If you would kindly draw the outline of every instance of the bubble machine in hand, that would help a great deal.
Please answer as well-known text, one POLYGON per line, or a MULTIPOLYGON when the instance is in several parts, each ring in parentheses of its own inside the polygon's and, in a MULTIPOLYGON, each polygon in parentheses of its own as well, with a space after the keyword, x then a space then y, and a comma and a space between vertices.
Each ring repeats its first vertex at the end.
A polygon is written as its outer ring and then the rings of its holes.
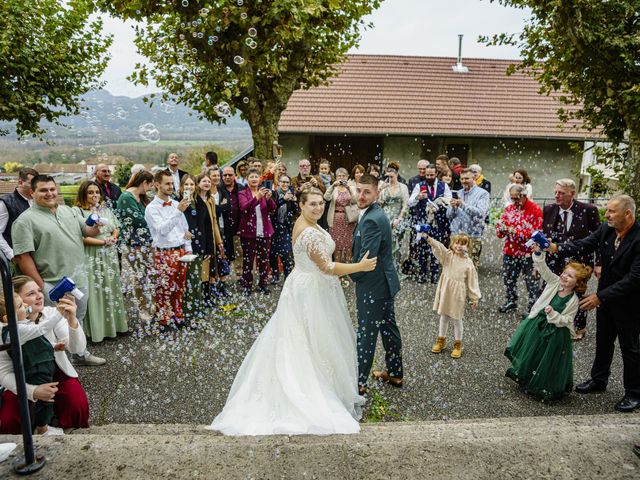
POLYGON ((75 298, 79 300, 83 298, 84 294, 77 288, 75 282, 71 279, 65 276, 50 290, 49 295, 50 300, 54 302, 58 302, 66 293, 71 293, 75 298))
MULTIPOLYGON (((531 237, 525 244, 527 248, 531 248, 534 244, 538 244, 541 250, 547 249, 550 245, 550 241, 546 237, 543 232, 537 230, 532 233, 531 237)), ((536 255, 540 255, 540 252, 536 252, 536 255)))
POLYGON ((416 233, 421 233, 428 234, 430 233, 432 229, 431 225, 427 224, 417 224, 413 227, 416 231, 416 233))
POLYGON ((100 217, 97 213, 91 213, 86 219, 86 225, 90 227, 96 226, 104 226, 108 224, 108 220, 109 219, 100 217))

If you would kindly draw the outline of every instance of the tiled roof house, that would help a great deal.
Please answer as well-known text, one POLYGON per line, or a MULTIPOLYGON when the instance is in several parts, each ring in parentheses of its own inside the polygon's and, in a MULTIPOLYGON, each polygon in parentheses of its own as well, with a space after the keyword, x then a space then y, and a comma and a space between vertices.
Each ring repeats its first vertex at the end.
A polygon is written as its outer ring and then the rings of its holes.
POLYGON ((534 195, 549 196, 553 190, 553 181, 543 183, 543 178, 578 177, 581 169, 582 155, 571 148, 572 141, 580 144, 598 139, 598 135, 581 128, 576 122, 562 127, 557 115, 558 98, 539 94, 539 83, 529 76, 518 72, 508 76, 505 70, 516 61, 488 59, 465 59, 462 63, 469 70, 463 74, 455 71, 456 58, 374 55, 349 55, 328 85, 294 92, 279 122, 280 141, 291 173, 297 173, 297 159, 308 157, 315 163, 322 157, 331 159, 334 166, 352 167, 356 163, 386 163, 392 159, 401 163, 403 177, 414 175, 416 161, 423 158, 433 161, 437 155, 444 153, 458 157, 465 163, 479 163, 498 190, 506 186, 508 173, 519 167, 528 168, 533 179, 534 195))

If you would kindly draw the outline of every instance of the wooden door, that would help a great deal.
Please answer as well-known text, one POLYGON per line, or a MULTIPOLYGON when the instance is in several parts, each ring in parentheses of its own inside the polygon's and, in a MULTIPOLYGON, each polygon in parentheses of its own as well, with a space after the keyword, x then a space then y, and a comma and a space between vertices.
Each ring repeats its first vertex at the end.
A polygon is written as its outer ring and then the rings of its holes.
POLYGON ((311 161, 312 165, 312 171, 316 174, 318 162, 323 158, 328 159, 331 163, 332 172, 341 167, 346 168, 350 173, 354 166, 358 163, 366 167, 370 164, 377 164, 382 166, 383 150, 383 137, 359 136, 315 136, 312 140, 312 157, 311 161))

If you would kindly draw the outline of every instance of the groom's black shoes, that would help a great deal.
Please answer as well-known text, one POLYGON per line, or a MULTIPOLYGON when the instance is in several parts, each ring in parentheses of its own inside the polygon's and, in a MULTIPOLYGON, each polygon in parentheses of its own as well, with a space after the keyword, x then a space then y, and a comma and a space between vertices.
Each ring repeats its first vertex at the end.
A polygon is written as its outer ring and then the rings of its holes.
POLYGON ((626 395, 614 406, 615 410, 622 412, 629 413, 627 412, 632 412, 640 407, 640 399, 626 395))
POLYGON ((606 390, 606 385, 595 381, 592 379, 590 379, 576 386, 575 389, 576 392, 582 394, 586 394, 598 392, 602 392, 606 390))
POLYGON ((374 371, 373 376, 378 380, 382 381, 391 385, 395 387, 402 387, 403 383, 403 379, 400 377, 396 377, 392 376, 386 371, 374 371))

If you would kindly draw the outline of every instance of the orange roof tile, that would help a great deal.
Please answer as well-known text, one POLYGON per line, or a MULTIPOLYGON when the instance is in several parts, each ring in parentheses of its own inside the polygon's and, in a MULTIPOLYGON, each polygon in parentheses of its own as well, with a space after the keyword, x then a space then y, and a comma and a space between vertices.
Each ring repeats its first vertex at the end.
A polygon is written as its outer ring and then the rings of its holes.
POLYGON ((294 92, 279 122, 279 132, 284 133, 435 135, 460 136, 555 138, 571 139, 602 138, 598 134, 579 127, 579 122, 571 122, 562 129, 556 112, 559 106, 557 96, 547 96, 539 94, 539 84, 529 76, 519 72, 507 77, 506 68, 517 61, 489 59, 464 59, 462 64, 469 68, 469 73, 455 73, 451 68, 456 62, 456 58, 370 55, 348 55, 346 60, 339 68, 339 74, 331 80, 329 85, 294 92))
POLYGON ((0 195, 2 195, 13 192, 17 186, 18 184, 17 180, 4 180, 0 181, 0 195))

